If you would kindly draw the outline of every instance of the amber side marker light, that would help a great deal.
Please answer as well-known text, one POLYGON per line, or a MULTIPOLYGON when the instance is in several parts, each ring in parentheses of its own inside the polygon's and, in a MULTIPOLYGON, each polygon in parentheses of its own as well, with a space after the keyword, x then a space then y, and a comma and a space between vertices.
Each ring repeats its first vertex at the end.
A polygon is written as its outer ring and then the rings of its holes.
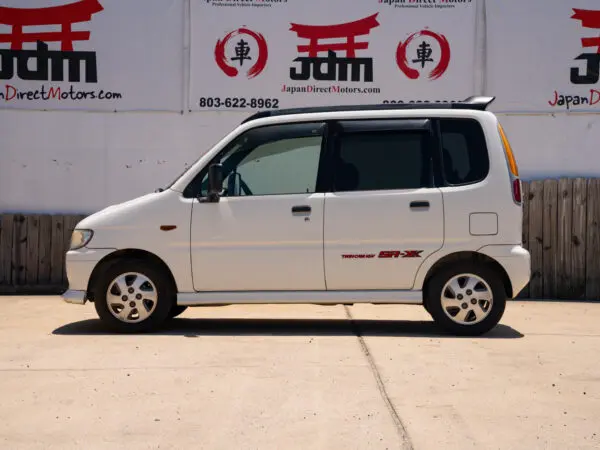
POLYGON ((160 228, 163 231, 169 231, 173 230, 177 228, 177 226, 173 225, 161 225, 160 228))
POLYGON ((513 197, 514 201, 521 205, 521 201, 522 203, 521 185, 519 177, 518 167, 510 144, 502 126, 498 122, 498 130, 500 135, 504 150, 509 166, 513 178, 512 183, 512 189, 513 197))

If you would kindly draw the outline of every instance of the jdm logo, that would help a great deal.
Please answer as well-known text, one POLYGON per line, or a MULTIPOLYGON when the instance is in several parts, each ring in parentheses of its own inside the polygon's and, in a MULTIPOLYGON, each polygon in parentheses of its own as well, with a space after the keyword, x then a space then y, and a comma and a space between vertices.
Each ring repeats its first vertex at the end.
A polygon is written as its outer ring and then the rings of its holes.
POLYGON ((90 31, 73 31, 71 25, 90 21, 93 15, 104 9, 97 0, 81 0, 74 3, 42 8, 16 8, 0 7, 0 24, 11 27, 11 33, 0 33, 0 43, 10 43, 10 49, 0 49, 0 80, 10 80, 16 77, 22 80, 47 81, 60 81, 81 82, 81 64, 85 64, 85 83, 97 83, 96 53, 92 51, 75 51, 73 43, 79 41, 89 41, 90 31), (37 29, 25 32, 23 27, 46 26, 60 27, 60 30, 46 31, 41 32, 37 29), (60 42, 60 50, 49 50, 48 42, 60 42), (24 43, 35 43, 35 50, 23 49, 24 43), (68 72, 65 78, 64 69, 64 62, 68 62, 68 72))
POLYGON ((261 73, 265 69, 268 58, 268 48, 267 43, 263 35, 242 27, 229 33, 222 39, 217 41, 214 52, 215 60, 218 66, 228 77, 237 77, 242 69, 248 68, 245 74, 248 79, 252 79, 261 73))
MULTIPOLYGON (((571 67, 570 79, 573 84, 596 84, 600 79, 600 36, 595 37, 585 37, 581 39, 582 47, 591 49, 589 51, 578 55, 574 60, 585 60, 587 66, 586 71, 583 75, 577 67, 571 67)), ((581 21, 582 27, 600 30, 600 10, 593 10, 573 9, 574 13, 571 18, 581 21)))
POLYGON ((451 56, 451 52, 449 43, 445 36, 428 30, 422 30, 412 34, 404 41, 399 43, 396 52, 396 61, 399 68, 409 79, 418 79, 425 72, 430 80, 439 79, 446 71, 449 65, 451 56))
POLYGON ((378 27, 377 13, 356 21, 332 25, 305 25, 292 23, 290 30, 295 32, 299 38, 308 40, 308 43, 297 46, 298 53, 304 53, 308 56, 297 57, 294 61, 300 63, 300 70, 295 67, 290 67, 290 79, 295 80, 307 80, 311 78, 320 81, 344 81, 361 82, 361 69, 363 69, 362 82, 373 82, 373 57, 358 57, 356 53, 360 50, 368 50, 369 44, 367 40, 356 41, 357 37, 368 35, 373 28, 378 27), (346 53, 340 57, 337 51, 346 53), (318 56, 323 52, 328 56, 318 56))

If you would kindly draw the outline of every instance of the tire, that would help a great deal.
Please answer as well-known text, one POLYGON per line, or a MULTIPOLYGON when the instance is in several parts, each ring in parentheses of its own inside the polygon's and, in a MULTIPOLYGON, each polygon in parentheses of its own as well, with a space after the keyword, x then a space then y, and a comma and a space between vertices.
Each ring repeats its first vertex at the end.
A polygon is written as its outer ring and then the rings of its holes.
POLYGON ((109 266, 93 288, 94 303, 97 314, 100 318, 111 330, 122 333, 137 333, 157 330, 168 318, 175 303, 176 293, 168 276, 159 268, 147 261, 136 259, 123 259, 109 266))
POLYGON ((169 319, 172 319, 177 317, 187 310, 188 307, 175 304, 174 304, 171 309, 169 315, 169 319))
POLYGON ((430 279, 427 291, 426 308, 438 326, 450 333, 462 336, 477 336, 487 333, 497 325, 504 314, 506 303, 506 294, 500 274, 489 266, 481 264, 465 263, 460 263, 442 269, 430 279))

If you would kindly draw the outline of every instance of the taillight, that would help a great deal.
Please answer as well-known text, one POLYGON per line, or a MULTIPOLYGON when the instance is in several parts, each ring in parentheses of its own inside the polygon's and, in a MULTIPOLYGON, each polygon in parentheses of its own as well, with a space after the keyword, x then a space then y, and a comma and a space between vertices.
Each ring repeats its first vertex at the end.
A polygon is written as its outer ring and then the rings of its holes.
POLYGON ((516 203, 521 204, 522 202, 521 188, 521 184, 520 180, 517 178, 513 180, 512 185, 513 194, 513 198, 516 203))

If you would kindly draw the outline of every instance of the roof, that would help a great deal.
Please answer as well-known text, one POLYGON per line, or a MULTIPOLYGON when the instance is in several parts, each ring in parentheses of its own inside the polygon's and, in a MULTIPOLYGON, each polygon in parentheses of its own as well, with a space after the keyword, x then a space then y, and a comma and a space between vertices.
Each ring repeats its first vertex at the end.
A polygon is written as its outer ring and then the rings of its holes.
POLYGON ((477 96, 472 96, 460 102, 444 103, 418 103, 396 104, 344 105, 297 108, 281 109, 260 111, 245 119, 242 124, 258 119, 270 117, 301 114, 355 111, 370 111, 420 109, 461 109, 485 111, 490 104, 495 100, 495 97, 477 96))

